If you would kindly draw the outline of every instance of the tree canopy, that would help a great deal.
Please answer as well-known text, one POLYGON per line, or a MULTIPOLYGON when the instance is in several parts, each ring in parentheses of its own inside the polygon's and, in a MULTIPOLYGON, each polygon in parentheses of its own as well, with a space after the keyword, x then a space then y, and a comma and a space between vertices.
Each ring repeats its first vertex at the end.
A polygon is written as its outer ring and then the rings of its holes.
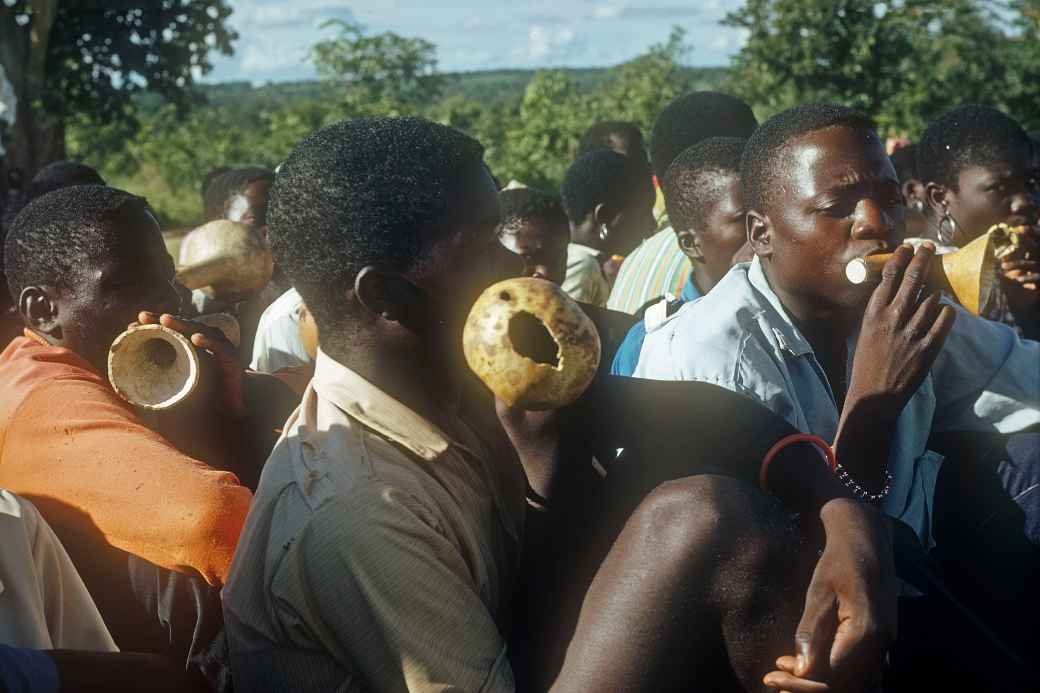
POLYGON ((146 89, 184 108, 192 102, 194 80, 211 68, 207 55, 214 49, 229 55, 235 34, 225 25, 231 10, 227 0, 5 0, 0 3, 0 60, 19 99, 19 113, 11 138, 13 163, 31 173, 48 161, 64 155, 65 120, 73 114, 99 122, 122 121, 132 127, 135 123, 132 94, 146 89))
MULTIPOLYGON (((996 3, 973 0, 891 0, 887 3, 862 0, 747 0, 742 7, 728 15, 725 24, 743 29, 749 38, 734 60, 734 71, 727 87, 766 114, 809 101, 835 101, 871 113, 882 129, 892 134, 919 135, 930 120, 955 105, 969 101, 1008 106, 1021 118, 1033 118, 1039 82, 1024 82, 1025 71, 1037 69, 1035 42, 1013 32, 995 8, 996 3), (1011 94, 1010 85, 1016 85, 1018 95, 1011 94)), ((1018 7, 1013 22, 1036 28, 1035 0, 1021 0, 1017 6, 1034 5, 1032 23, 1018 7)))

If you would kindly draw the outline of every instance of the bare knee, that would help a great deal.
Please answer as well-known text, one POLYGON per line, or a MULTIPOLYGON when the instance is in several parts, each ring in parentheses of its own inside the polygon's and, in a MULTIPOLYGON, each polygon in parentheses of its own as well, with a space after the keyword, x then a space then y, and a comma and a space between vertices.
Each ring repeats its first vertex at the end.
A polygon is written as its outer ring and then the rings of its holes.
POLYGON ((746 482, 719 475, 697 475, 663 483, 647 495, 632 517, 642 535, 657 545, 664 555, 681 556, 684 561, 707 561, 707 571, 732 594, 756 589, 772 577, 790 573, 791 558, 805 553, 804 541, 793 520, 778 501, 746 482))

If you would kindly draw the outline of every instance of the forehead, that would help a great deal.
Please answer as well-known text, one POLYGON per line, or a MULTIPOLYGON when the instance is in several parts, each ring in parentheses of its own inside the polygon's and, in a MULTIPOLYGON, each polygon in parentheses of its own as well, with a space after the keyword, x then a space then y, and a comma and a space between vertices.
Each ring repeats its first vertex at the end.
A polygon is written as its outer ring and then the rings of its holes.
POLYGON ((263 179, 259 179, 251 182, 243 188, 241 194, 246 196, 255 201, 266 197, 269 193, 273 181, 263 179))
POLYGON ((868 180, 897 180, 896 174, 880 140, 874 132, 842 126, 836 126, 812 132, 794 139, 778 154, 781 158, 776 184, 779 188, 772 191, 779 204, 792 197, 811 197, 830 189, 868 180))
POLYGON ((1032 151, 1012 150, 984 162, 968 163, 962 167, 958 173, 958 179, 962 181, 996 177, 1003 177, 1020 175, 1033 170, 1037 167, 1037 160, 1032 151))
POLYGON ((561 223, 553 223, 544 219, 532 218, 518 220, 502 229, 501 234, 504 239, 510 239, 518 245, 540 245, 556 242, 565 243, 569 241, 569 226, 561 223))
POLYGON ((743 193, 739 175, 733 172, 725 172, 720 174, 720 177, 717 183, 716 193, 714 201, 717 207, 722 208, 743 207, 743 193))

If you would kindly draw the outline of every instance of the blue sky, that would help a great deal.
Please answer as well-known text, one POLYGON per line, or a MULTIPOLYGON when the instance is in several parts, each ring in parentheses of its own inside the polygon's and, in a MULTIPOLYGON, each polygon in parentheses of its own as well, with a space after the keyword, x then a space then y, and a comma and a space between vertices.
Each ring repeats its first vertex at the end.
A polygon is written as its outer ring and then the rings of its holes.
POLYGON ((425 38, 437 45, 440 70, 461 71, 514 67, 521 68, 607 66, 628 60, 666 38, 672 25, 684 26, 693 49, 688 62, 694 65, 724 65, 744 40, 739 31, 718 24, 728 11, 740 5, 740 0, 459 0, 436 2, 417 0, 362 0, 351 2, 328 0, 229 0, 234 12, 229 23, 240 33, 233 57, 213 56, 214 69, 203 81, 249 80, 255 83, 314 78, 314 68, 303 59, 310 45, 327 33, 317 27, 328 18, 358 21, 370 31, 388 31, 425 38))

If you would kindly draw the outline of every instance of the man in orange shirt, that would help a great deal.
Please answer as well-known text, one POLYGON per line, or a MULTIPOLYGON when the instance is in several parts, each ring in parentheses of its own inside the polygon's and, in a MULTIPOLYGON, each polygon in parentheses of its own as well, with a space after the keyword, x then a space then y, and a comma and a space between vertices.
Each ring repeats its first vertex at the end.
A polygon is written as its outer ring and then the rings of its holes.
POLYGON ((199 622, 189 622, 187 632, 175 633, 178 609, 201 614, 204 602, 219 609, 217 591, 226 576, 252 495, 231 470, 244 461, 234 459, 243 437, 242 369, 235 365, 233 347, 215 330, 173 318, 180 304, 174 286, 174 269, 156 222, 143 199, 106 186, 79 186, 48 193, 23 209, 8 232, 4 255, 5 273, 15 306, 26 327, 24 337, 16 337, 0 356, 0 485, 31 499, 59 535, 82 574, 117 642, 136 650, 164 646, 181 637, 199 645, 199 622), (156 417, 149 427, 107 382, 107 351, 114 338, 133 321, 158 322, 189 336, 195 346, 212 354, 220 384, 203 392, 198 403, 166 420, 156 417), (208 465, 177 449, 206 452, 208 465), (188 584, 187 604, 172 593, 188 584), (175 438, 177 431, 188 431, 183 443, 175 438), (172 576, 162 568, 191 576, 172 576))

